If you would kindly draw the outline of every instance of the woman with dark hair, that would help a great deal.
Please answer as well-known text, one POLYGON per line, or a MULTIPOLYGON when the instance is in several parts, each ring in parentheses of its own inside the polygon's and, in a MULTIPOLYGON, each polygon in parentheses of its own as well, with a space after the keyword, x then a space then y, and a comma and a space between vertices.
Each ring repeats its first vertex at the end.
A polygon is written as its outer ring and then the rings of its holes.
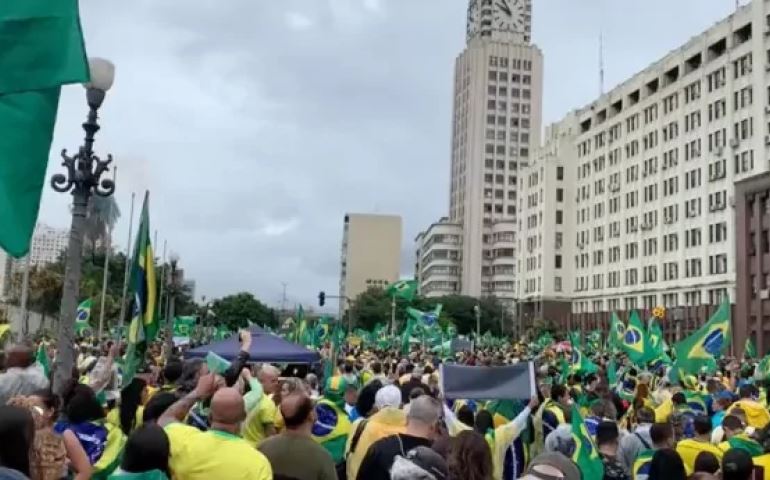
POLYGON ((75 454, 80 446, 86 453, 89 462, 94 468, 94 476, 101 478, 105 477, 117 467, 119 456, 125 441, 125 436, 120 429, 104 421, 105 413, 94 392, 90 387, 78 383, 67 390, 64 396, 65 402, 63 412, 63 419, 54 424, 54 431, 62 435, 68 455, 75 454))
POLYGON ((146 393, 147 382, 139 378, 134 378, 120 393, 120 402, 119 406, 111 411, 106 417, 108 422, 120 428, 125 435, 129 435, 137 427, 142 424, 143 410, 142 404, 146 393))
POLYGON ((453 439, 448 459, 449 477, 450 480, 488 480, 492 478, 493 470, 492 459, 489 446, 483 436, 473 431, 463 431, 453 439))
POLYGON ((109 478, 113 480, 134 478, 141 474, 141 480, 166 480, 170 478, 169 467, 170 446, 168 438, 163 428, 155 424, 146 424, 139 427, 129 436, 124 449, 120 468, 109 478))
POLYGON ((686 480, 687 477, 682 459, 676 451, 670 448, 662 449, 656 451, 652 458, 649 471, 648 480, 686 480))
POLYGON ((0 473, 10 478, 14 478, 15 473, 23 474, 17 478, 27 478, 30 474, 30 459, 35 430, 33 417, 29 411, 20 406, 0 406, 0 453, 0 473))

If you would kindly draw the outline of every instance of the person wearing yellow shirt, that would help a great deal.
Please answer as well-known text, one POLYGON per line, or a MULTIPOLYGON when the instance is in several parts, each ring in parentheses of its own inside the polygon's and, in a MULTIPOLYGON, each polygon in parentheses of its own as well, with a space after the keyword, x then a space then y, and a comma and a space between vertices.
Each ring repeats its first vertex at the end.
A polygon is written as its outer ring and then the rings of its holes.
POLYGON ((250 444, 255 447, 264 439, 275 434, 276 430, 275 424, 278 413, 277 407, 273 400, 269 395, 276 393, 279 387, 279 381, 280 371, 275 367, 271 365, 263 365, 257 376, 264 393, 259 400, 254 408, 249 411, 242 430, 243 438, 250 444))
POLYGON ((386 437, 406 432, 406 426, 407 422, 406 413, 400 408, 402 397, 400 389, 394 385, 388 385, 379 389, 375 394, 374 407, 376 412, 367 418, 361 417, 352 424, 346 443, 345 451, 347 478, 356 479, 360 465, 370 446, 375 442, 386 437))
POLYGON ((756 429, 763 429, 770 421, 770 412, 760 403, 754 399, 758 394, 755 386, 748 384, 740 387, 739 392, 740 400, 736 402, 727 410, 727 414, 731 414, 734 409, 742 409, 746 415, 747 425, 756 429))
POLYGON ((232 388, 221 388, 217 390, 217 377, 211 373, 199 378, 197 386, 192 392, 168 408, 158 420, 158 424, 163 427, 168 437, 170 446, 170 468, 173 478, 188 480, 206 480, 214 478, 253 480, 273 480, 271 465, 266 457, 238 435, 241 430, 241 424, 246 417, 244 400, 239 391, 232 388), (210 430, 203 432, 193 427, 180 423, 197 401, 202 401, 211 397, 210 419, 211 425, 210 430))
MULTIPOLYGON (((534 417, 533 423, 535 434, 535 441, 533 446, 536 450, 544 445, 545 438, 561 424, 565 423, 565 417, 564 413, 569 407, 571 401, 568 389, 563 385, 554 385, 550 390, 550 398, 546 399, 541 405, 534 417)), ((533 456, 540 452, 533 451, 533 456)))
POLYGON ((687 475, 691 475, 694 471, 695 460, 701 452, 707 452, 711 453, 721 462, 723 455, 723 451, 711 443, 711 421, 707 416, 699 415, 694 418, 693 425, 695 432, 695 437, 682 439, 677 444, 676 451, 680 456, 684 464, 687 475))

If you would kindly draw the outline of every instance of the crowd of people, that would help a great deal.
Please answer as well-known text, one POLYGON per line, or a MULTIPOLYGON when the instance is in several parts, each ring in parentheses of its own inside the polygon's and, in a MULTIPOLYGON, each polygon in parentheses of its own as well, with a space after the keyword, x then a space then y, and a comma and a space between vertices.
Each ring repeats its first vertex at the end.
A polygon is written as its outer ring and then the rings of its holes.
POLYGON ((770 479, 770 421, 764 380, 757 377, 750 362, 721 361, 718 371, 671 381, 664 367, 637 368, 619 354, 596 354, 597 372, 566 371, 550 352, 530 353, 515 347, 456 353, 444 359, 418 346, 406 356, 392 351, 350 350, 333 359, 333 369, 325 378, 322 367, 299 376, 290 376, 277 365, 251 363, 249 356, 251 336, 243 331, 240 352, 225 371, 211 371, 205 360, 148 354, 149 369, 123 382, 119 347, 110 342, 80 345, 77 365, 67 383, 54 390, 36 355, 37 345, 6 345, 0 370, 0 479, 119 479, 389 480, 510 480, 599 480, 770 479), (537 390, 531 399, 475 399, 445 398, 441 391, 440 364, 446 362, 493 367, 522 361, 534 361, 537 390), (600 469, 587 468, 582 459, 594 462, 600 469))

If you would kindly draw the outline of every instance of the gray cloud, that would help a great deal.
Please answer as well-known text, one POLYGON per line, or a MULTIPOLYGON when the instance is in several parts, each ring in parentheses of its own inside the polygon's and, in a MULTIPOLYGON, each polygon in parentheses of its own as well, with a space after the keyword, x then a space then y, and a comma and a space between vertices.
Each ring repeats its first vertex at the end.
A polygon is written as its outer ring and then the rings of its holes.
MULTIPOLYGON (((346 211, 394 213, 404 216, 403 274, 411 273, 413 236, 447 210, 453 64, 464 44, 466 0, 194 0, 84 1, 80 3, 88 53, 113 59, 117 67, 116 82, 105 103, 96 150, 113 152, 119 167, 117 199, 127 221, 130 192, 152 191, 152 225, 181 257, 187 274, 196 278, 199 292, 211 297, 247 289, 273 305, 280 299, 282 280, 289 283, 290 302, 313 303, 318 290, 336 291, 342 220, 346 211)), ((667 1, 552 0, 535 2, 534 38, 546 57, 545 116, 548 122, 593 99, 598 91, 597 57, 599 24, 604 29, 608 86, 618 83, 725 15, 733 2, 667 1)), ((82 88, 74 86, 64 89, 53 150, 75 148, 82 135, 78 128, 85 114, 82 88)), ((45 192, 40 220, 54 225, 67 226, 67 196, 45 192)), ((128 223, 120 224, 116 236, 124 245, 128 223)), ((52 160, 49 172, 59 169, 52 160)))

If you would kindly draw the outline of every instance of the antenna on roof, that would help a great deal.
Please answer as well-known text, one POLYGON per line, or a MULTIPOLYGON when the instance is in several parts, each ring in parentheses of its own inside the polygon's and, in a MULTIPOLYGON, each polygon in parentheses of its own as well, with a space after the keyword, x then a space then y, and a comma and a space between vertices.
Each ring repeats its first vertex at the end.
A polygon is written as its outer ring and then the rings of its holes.
POLYGON ((599 39, 599 93, 601 97, 604 93, 604 64, 603 41, 603 36, 600 30, 599 39))

